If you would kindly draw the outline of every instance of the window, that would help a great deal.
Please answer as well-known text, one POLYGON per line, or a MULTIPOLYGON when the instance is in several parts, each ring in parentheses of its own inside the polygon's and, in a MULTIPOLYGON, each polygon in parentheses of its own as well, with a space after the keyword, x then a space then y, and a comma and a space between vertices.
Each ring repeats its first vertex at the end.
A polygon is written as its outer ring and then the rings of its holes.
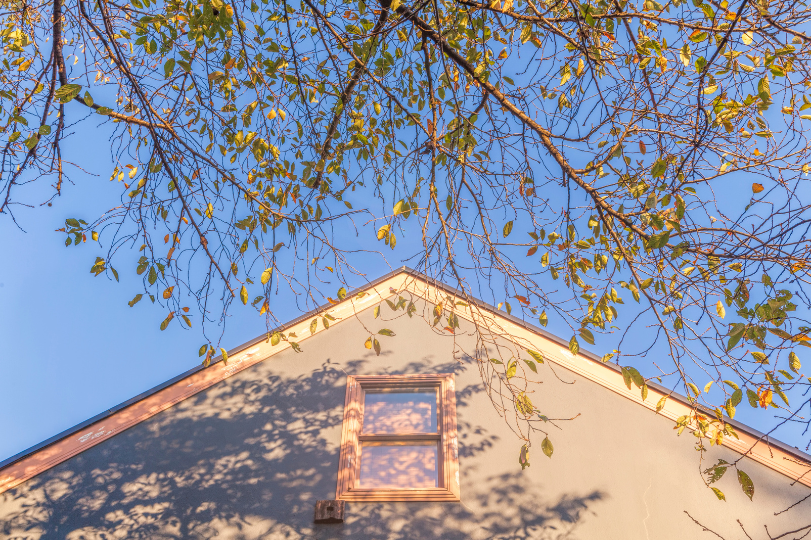
POLYGON ((459 501, 459 483, 454 380, 452 374, 420 375, 348 376, 338 480, 337 498, 352 501, 459 501))

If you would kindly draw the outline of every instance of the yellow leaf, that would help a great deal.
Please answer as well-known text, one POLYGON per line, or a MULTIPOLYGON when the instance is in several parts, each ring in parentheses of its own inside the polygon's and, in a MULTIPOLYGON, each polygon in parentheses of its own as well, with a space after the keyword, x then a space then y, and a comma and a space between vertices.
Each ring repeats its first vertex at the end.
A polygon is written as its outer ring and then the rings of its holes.
POLYGON ((764 189, 763 185, 758 183, 753 183, 752 186, 752 191, 757 194, 758 193, 762 192, 764 189))
POLYGON ((725 318, 725 308, 722 302, 718 301, 716 305, 716 309, 717 313, 721 318, 725 318))
POLYGON ((705 394, 708 393, 713 383, 713 381, 709 381, 705 386, 703 390, 705 394))
POLYGON ((748 45, 752 43, 753 41, 753 32, 749 31, 750 32, 745 32, 742 36, 742 40, 744 44, 748 45))
POLYGON ((711 85, 713 86, 706 87, 703 91, 704 94, 711 94, 717 91, 718 89, 718 85, 711 85))
POLYGON ((132 179, 135 177, 138 171, 138 167, 133 167, 128 174, 129 178, 132 179))

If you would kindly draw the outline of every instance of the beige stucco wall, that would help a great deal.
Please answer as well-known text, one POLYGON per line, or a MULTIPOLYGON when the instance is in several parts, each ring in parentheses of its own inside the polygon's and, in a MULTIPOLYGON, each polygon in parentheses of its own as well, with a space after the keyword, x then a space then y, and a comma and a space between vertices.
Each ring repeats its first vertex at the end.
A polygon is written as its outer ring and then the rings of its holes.
POLYGON ((675 436, 672 422, 614 393, 558 367, 542 366, 532 400, 549 418, 578 418, 548 429, 556 450, 551 460, 542 455, 538 438, 528 470, 517 465, 520 443, 484 393, 477 363, 464 355, 475 350, 475 338, 462 332, 452 338, 435 334, 418 316, 381 323, 369 311, 302 342, 303 353, 283 352, 89 450, 0 496, 0 539, 125 539, 382 538, 672 539, 718 538, 695 524, 686 513, 725 538, 744 538, 738 519, 753 539, 766 538, 764 524, 773 536, 811 524, 811 499, 776 516, 811 490, 747 458, 740 465, 755 481, 756 493, 751 503, 741 491, 731 471, 716 485, 726 493, 728 502, 720 502, 702 482, 698 470, 721 457, 731 461, 739 456, 727 448, 713 448, 702 465, 691 435, 675 436), (346 374, 455 372, 456 376, 462 503, 400 503, 348 504, 345 524, 316 526, 312 522, 314 501, 335 496, 346 374), (384 350, 379 357, 362 346, 368 336, 361 322, 371 329, 390 327, 398 336, 381 339, 384 350))

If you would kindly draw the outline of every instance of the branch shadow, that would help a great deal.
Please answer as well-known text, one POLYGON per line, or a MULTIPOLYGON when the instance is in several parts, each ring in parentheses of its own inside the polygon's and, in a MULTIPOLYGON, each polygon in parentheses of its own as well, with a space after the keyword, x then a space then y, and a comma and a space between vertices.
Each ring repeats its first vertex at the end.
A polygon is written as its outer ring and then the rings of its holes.
MULTIPOLYGON (((353 538, 482 538, 549 539, 574 538, 578 525, 607 494, 600 492, 566 495, 557 500, 545 500, 541 486, 519 470, 511 474, 489 475, 480 471, 481 456, 498 460, 498 437, 469 418, 459 421, 463 503, 402 503, 348 504, 345 524, 313 525, 315 500, 334 498, 347 372, 362 372, 366 360, 343 363, 343 369, 327 361, 310 374, 291 376, 272 372, 263 362, 84 452, 0 496, 0 538, 56 540, 146 539, 353 538)), ((465 367, 453 362, 443 367, 421 360, 396 371, 406 373, 457 372, 465 367)), ((460 411, 476 396, 475 387, 458 388, 460 411)))

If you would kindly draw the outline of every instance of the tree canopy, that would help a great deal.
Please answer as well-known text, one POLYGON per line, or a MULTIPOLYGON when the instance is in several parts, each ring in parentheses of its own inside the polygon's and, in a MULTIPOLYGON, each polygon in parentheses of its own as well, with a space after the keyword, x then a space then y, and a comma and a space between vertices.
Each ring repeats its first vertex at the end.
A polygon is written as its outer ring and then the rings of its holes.
MULTIPOLYGON (((2 0, 2 171, 0 178, 0 218, 8 228, 24 206, 49 205, 85 175, 75 157, 62 152, 66 140, 96 127, 109 130, 114 168, 109 175, 123 193, 103 216, 74 216, 64 223, 65 244, 85 246, 95 275, 135 273, 144 281, 129 305, 151 299, 160 328, 202 326, 210 337, 199 353, 209 363, 218 347, 217 329, 231 309, 252 309, 274 328, 274 291, 291 288, 309 310, 365 281, 369 260, 409 266, 522 318, 567 329, 573 354, 587 343, 605 352, 644 396, 650 379, 657 379, 695 401, 697 414, 680 424, 694 426, 699 449, 732 435, 728 421, 742 405, 774 415, 774 424, 808 424, 811 405, 800 359, 809 342, 809 145, 804 132, 811 124, 809 11, 805 3, 782 0, 704 1, 555 0, 429 1, 300 0, 184 1, 2 0), (46 200, 27 198, 20 186, 33 182, 53 185, 46 200), (139 252, 137 265, 119 263, 131 249, 139 252), (183 304, 189 294, 198 301, 195 311, 183 304)), ((523 387, 529 364, 491 363, 519 415, 544 424, 523 387)), ((427 323, 454 330, 453 306, 444 306, 427 323)), ((373 334, 366 345, 380 350, 373 334)))

